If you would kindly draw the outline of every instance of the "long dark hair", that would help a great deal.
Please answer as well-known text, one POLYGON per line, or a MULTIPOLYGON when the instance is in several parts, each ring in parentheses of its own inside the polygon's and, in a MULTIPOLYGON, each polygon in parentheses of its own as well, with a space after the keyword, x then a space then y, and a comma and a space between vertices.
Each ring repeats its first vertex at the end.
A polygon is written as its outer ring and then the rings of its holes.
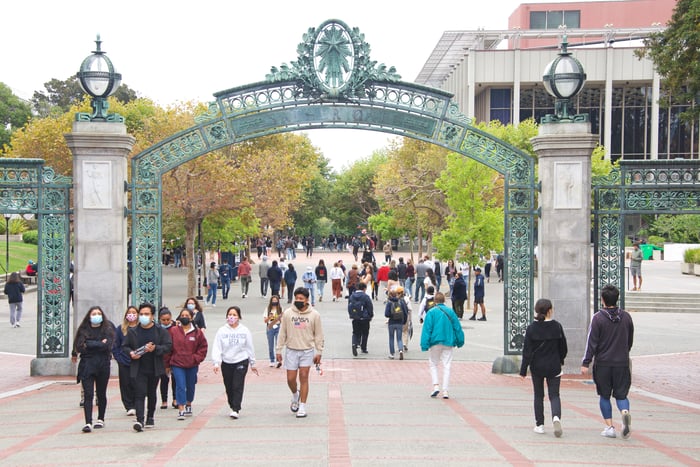
POLYGON ((21 281, 20 274, 17 272, 12 272, 9 277, 7 281, 7 283, 18 283, 21 281))
POLYGON ((272 302, 274 298, 275 299, 277 300, 277 304, 276 308, 277 308, 279 312, 278 314, 281 314, 283 310, 282 308, 281 301, 279 295, 272 295, 268 304, 267 309, 267 311, 268 315, 273 308, 272 302))
POLYGON ((90 318, 91 313, 95 310, 99 310, 103 318, 101 325, 96 327, 102 327, 104 333, 107 334, 107 338, 113 341, 115 332, 114 325, 107 318, 104 312, 100 306, 92 306, 87 312, 77 330, 75 334, 79 334, 85 331, 92 327, 91 323, 90 318))
POLYGON ((535 319, 538 321, 544 321, 549 310, 553 307, 552 303, 549 299, 541 298, 536 302, 535 307, 535 319))

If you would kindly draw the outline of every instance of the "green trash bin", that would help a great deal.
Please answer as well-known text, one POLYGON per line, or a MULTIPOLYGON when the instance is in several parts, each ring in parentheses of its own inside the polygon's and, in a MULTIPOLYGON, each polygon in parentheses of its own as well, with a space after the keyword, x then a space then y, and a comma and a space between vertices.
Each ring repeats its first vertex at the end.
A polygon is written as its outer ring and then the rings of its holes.
POLYGON ((642 252, 644 261, 645 260, 653 260, 653 252, 654 250, 658 250, 663 251, 663 248, 657 246, 652 244, 642 244, 641 243, 640 248, 642 252))

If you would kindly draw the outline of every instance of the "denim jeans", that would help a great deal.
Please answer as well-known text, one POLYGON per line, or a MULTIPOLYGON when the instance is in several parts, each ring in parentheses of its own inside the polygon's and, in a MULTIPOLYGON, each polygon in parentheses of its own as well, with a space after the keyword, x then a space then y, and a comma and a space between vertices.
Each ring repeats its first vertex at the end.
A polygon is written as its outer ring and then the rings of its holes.
POLYGON ((230 289, 230 279, 226 279, 228 280, 222 280, 221 282, 222 298, 227 300, 230 289))
POLYGON ((213 283, 208 286, 208 291, 206 299, 206 303, 207 302, 211 301, 212 305, 216 303, 217 288, 217 284, 213 283))
POLYGON ((266 330, 268 346, 269 358, 270 362, 273 363, 276 361, 275 348, 277 342, 277 338, 279 333, 279 325, 275 325, 275 327, 270 329, 266 330))
POLYGON ((414 300, 416 303, 420 302, 425 294, 425 287, 424 280, 425 278, 418 277, 416 280, 415 294, 413 296, 414 300))
POLYGON ((306 287, 309 291, 310 295, 309 299, 312 306, 315 305, 315 287, 312 283, 310 287, 306 287))
POLYGON ((319 299, 322 299, 324 288, 326 284, 326 281, 324 281, 318 280, 316 283, 318 294, 319 299))
POLYGON ((394 339, 396 339, 398 347, 398 351, 403 351, 403 343, 402 338, 403 324, 399 323, 395 324, 390 323, 388 326, 389 338, 389 351, 390 355, 394 355, 395 353, 394 339))
POLYGON ((197 379, 198 367, 184 368, 173 366, 171 368, 172 375, 175 380, 176 393, 175 398, 179 405, 189 405, 193 401, 195 394, 195 387, 197 379))
POLYGON ((408 278, 408 276, 405 280, 404 288, 407 297, 412 297, 412 292, 413 278, 408 278))

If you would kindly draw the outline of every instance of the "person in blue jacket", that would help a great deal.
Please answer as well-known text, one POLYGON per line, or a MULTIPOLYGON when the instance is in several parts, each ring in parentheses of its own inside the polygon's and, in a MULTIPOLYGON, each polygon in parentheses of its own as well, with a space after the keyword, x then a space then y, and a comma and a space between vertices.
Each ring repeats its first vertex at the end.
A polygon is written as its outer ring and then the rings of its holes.
POLYGON ((445 295, 439 291, 434 297, 436 304, 427 313, 424 320, 421 337, 421 351, 429 351, 429 365, 433 388, 430 397, 436 398, 440 392, 438 372, 438 364, 442 361, 443 371, 442 398, 449 399, 448 391, 449 387, 450 369, 454 347, 461 348, 464 344, 464 334, 457 316, 453 310, 445 304, 445 295))

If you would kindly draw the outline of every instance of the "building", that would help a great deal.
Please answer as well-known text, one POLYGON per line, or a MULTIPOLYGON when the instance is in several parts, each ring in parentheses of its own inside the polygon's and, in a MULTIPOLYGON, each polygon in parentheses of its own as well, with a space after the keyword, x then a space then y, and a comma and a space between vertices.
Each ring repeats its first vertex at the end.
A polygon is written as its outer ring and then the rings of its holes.
POLYGON ((510 15, 508 31, 446 31, 438 42, 415 82, 450 91, 464 113, 478 122, 494 120, 516 124, 528 118, 541 119, 544 115, 554 113, 554 99, 543 89, 542 80, 544 68, 555 57, 564 34, 568 38, 569 50, 583 65, 587 75, 586 84, 574 103, 576 113, 589 113, 593 133, 597 134, 611 159, 655 159, 698 158, 698 123, 684 124, 678 117, 685 107, 679 105, 663 108, 659 105, 662 94, 660 78, 650 60, 637 58, 635 52, 650 33, 661 30, 670 19, 676 0, 626 0, 616 1, 522 4, 510 15))

